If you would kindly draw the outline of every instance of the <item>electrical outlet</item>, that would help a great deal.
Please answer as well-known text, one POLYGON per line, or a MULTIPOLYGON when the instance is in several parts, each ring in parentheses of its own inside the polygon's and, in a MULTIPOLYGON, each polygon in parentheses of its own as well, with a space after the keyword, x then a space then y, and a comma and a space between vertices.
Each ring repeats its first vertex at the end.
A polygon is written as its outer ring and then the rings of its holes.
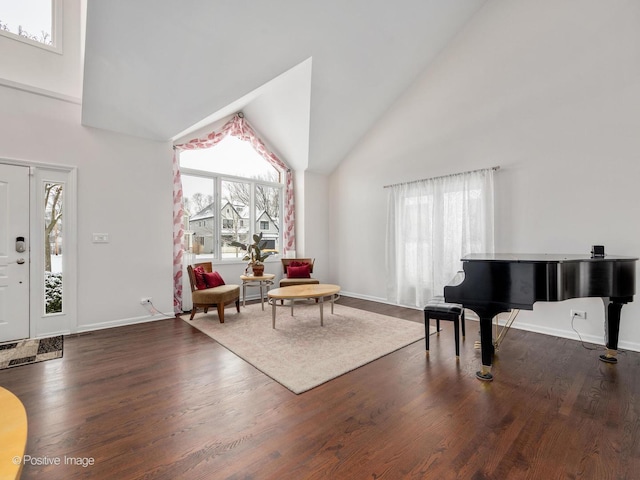
POLYGON ((143 305, 147 305, 151 303, 151 297, 142 297, 140 300, 140 304, 143 305))
POLYGON ((572 308, 571 313, 571 318, 586 319, 587 317, 587 312, 585 311, 577 310, 573 310, 572 308))

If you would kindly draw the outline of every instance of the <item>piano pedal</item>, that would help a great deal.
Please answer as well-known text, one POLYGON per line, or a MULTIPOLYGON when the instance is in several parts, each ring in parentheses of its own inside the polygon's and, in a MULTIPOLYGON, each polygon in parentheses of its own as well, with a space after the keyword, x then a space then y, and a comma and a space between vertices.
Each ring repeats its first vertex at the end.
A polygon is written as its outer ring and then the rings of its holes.
POLYGON ((607 349, 605 354, 600 355, 599 358, 602 362, 613 364, 617 364, 617 357, 616 359, 617 351, 618 350, 607 349))
POLYGON ((483 365, 481 370, 476 372, 476 378, 482 381, 489 382, 493 380, 493 376, 491 372, 491 366, 487 366, 483 365))
MULTIPOLYGON (((474 343, 474 349, 479 350, 481 349, 481 341, 477 340, 474 343)), ((494 348, 494 352, 496 352, 499 350, 499 346, 495 341, 493 342, 494 348)))
POLYGON ((609 357, 603 354, 604 355, 600 355, 599 359, 604 362, 606 363, 615 364, 617 363, 617 358, 615 357, 609 357))

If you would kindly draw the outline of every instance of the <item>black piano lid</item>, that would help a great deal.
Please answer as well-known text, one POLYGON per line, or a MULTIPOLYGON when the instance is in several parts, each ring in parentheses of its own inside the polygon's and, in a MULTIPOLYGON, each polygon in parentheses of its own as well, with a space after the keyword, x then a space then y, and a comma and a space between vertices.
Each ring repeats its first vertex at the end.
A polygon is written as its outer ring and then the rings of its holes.
POLYGON ((479 253, 465 255, 461 260, 466 261, 504 262, 551 263, 590 262, 625 261, 637 261, 638 257, 610 255, 603 257, 592 257, 588 254, 529 254, 479 253))

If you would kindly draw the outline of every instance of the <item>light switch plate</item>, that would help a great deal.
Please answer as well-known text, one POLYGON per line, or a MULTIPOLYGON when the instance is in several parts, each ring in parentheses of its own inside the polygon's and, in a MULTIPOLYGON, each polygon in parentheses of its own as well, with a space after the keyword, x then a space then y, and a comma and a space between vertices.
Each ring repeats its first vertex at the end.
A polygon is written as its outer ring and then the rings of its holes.
POLYGON ((95 243, 109 243, 109 234, 107 233, 93 233, 92 236, 92 242, 95 243))

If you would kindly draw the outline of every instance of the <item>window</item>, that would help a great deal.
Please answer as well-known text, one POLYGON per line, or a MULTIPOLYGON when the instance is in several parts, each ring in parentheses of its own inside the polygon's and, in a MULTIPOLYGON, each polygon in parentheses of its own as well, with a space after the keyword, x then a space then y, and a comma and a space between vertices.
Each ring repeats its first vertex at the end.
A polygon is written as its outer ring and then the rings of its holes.
POLYGON ((209 255, 213 254, 215 248, 214 243, 214 236, 213 223, 208 225, 205 219, 213 219, 215 208, 214 197, 215 199, 215 184, 213 179, 195 176, 191 176, 186 179, 183 177, 183 199, 184 221, 184 250, 199 255, 209 255))
POLYGON ((188 150, 180 152, 180 169, 190 169, 213 173, 226 176, 241 177, 270 182, 282 183, 282 173, 271 165, 258 154, 249 143, 230 135, 211 148, 198 150, 188 150))
POLYGON ((59 8, 57 0, 19 0, 0 0, 0 33, 27 43, 43 46, 56 47, 55 37, 57 29, 54 20, 62 15, 55 13, 59 8))
POLYGON ((256 152, 251 145, 232 136, 228 136, 215 146, 208 149, 180 151, 180 166, 183 189, 183 207, 185 219, 184 249, 200 258, 206 257, 221 260, 235 260, 244 258, 245 251, 230 245, 231 242, 250 243, 253 234, 263 232, 263 239, 267 241, 267 247, 278 252, 281 248, 281 226, 284 185, 282 172, 273 167, 256 152), (206 222, 207 227, 195 226, 195 220, 206 222), (204 238, 202 245, 196 238, 204 238))
POLYGON ((44 220, 44 250, 45 314, 61 313, 63 309, 63 264, 62 260, 63 248, 63 185, 59 183, 46 183, 44 185, 44 197, 45 201, 44 220))

